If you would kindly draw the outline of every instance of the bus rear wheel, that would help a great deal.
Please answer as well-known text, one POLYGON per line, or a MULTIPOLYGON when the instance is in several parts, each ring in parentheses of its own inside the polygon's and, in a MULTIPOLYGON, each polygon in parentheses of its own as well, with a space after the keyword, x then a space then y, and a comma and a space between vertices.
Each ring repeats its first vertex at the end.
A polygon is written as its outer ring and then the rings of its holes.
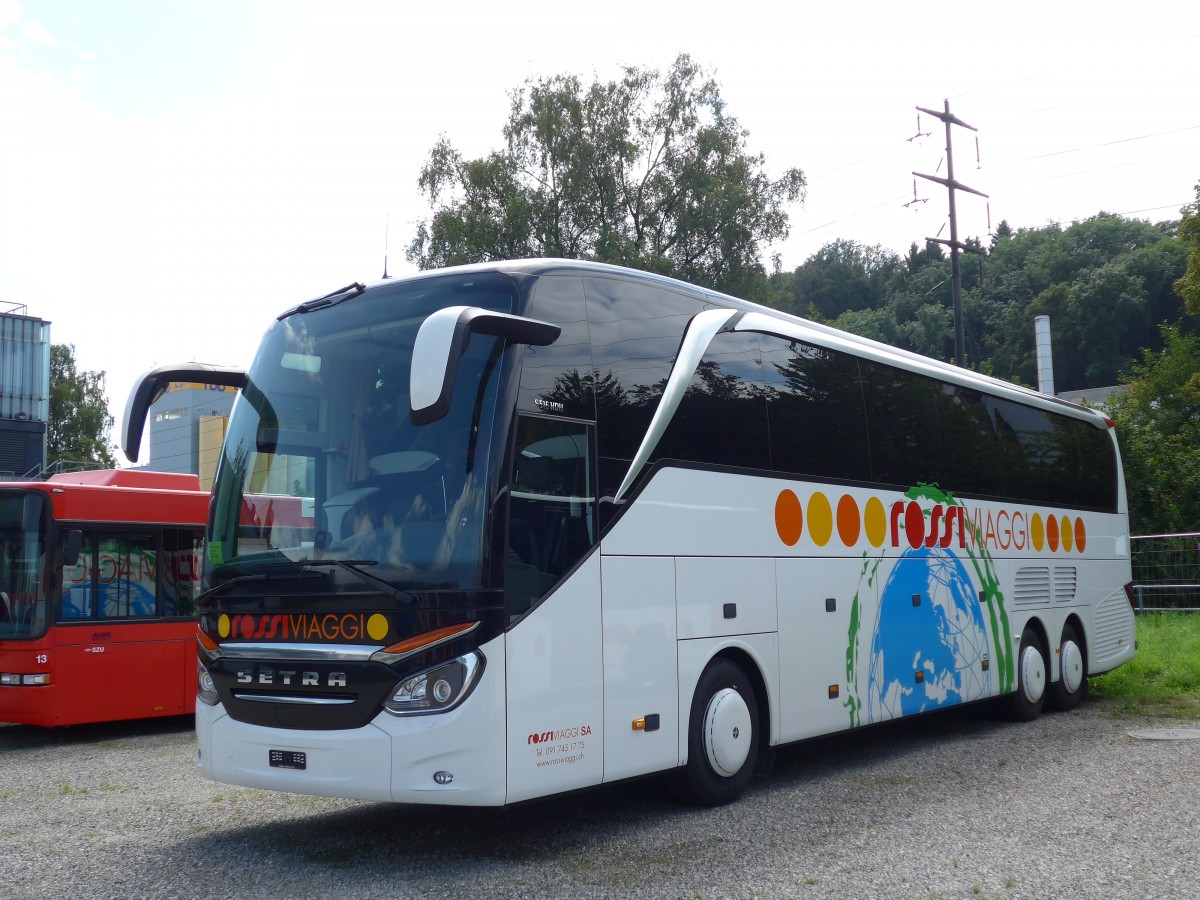
POLYGON ((1073 625, 1069 624, 1064 626, 1060 644, 1060 679, 1052 684, 1048 698, 1049 703, 1055 710, 1073 710, 1086 695, 1088 690, 1086 655, 1081 641, 1073 625))
POLYGON ((744 792, 753 774, 759 752, 760 733, 756 698, 748 677, 738 665, 726 659, 716 659, 706 668, 697 685, 689 715, 688 764, 668 774, 667 784, 673 795, 681 801, 704 806, 717 806, 732 802, 744 792))
POLYGON ((1040 714, 1046 699, 1049 666, 1041 642, 1033 628, 1027 626, 1023 632, 1017 659, 1017 690, 1005 698, 1004 710, 1008 718, 1018 721, 1031 721, 1040 714))

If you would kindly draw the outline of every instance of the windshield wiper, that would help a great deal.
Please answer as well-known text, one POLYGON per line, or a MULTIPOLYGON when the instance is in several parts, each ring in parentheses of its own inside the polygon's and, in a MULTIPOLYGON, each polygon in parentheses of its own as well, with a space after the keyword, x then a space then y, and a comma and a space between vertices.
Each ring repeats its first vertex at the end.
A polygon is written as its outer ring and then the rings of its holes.
POLYGON ((207 606, 213 600, 225 594, 234 587, 248 582, 274 580, 289 578, 304 578, 325 577, 324 573, 313 572, 309 573, 293 572, 295 573, 271 572, 235 576, 198 595, 193 603, 198 607, 207 606))
POLYGON ((393 599, 410 606, 413 600, 411 595, 397 588, 392 584, 365 571, 359 567, 378 565, 378 561, 370 559, 356 559, 346 560, 335 558, 322 558, 320 559, 305 559, 294 561, 265 563, 259 564, 265 567, 297 567, 304 569, 331 566, 340 568, 356 576, 363 581, 379 588, 393 599))
POLYGON ((316 309, 325 308, 355 297, 365 292, 366 288, 363 284, 356 282, 316 298, 306 301, 279 315, 277 319, 282 320, 298 313, 306 313, 316 309))

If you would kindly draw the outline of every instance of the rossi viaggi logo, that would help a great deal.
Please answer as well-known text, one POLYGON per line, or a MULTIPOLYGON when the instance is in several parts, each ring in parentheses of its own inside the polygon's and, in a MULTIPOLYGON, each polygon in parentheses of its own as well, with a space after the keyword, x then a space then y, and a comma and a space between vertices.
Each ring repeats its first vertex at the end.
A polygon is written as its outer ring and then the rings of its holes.
POLYGON ((888 508, 876 495, 862 503, 851 494, 842 494, 835 507, 823 491, 814 491, 804 505, 796 493, 787 488, 779 493, 775 506, 775 525, 780 540, 789 547, 797 545, 806 532, 813 544, 824 548, 836 536, 845 548, 857 547, 864 537, 873 548, 966 548, 971 545, 991 550, 1084 552, 1088 540, 1083 518, 1004 508, 996 510, 976 506, 970 509, 958 501, 922 505, 912 498, 893 501, 888 508))
POLYGON ((339 642, 352 642, 367 639, 380 642, 387 638, 390 628, 387 618, 384 614, 351 613, 329 614, 272 614, 258 615, 250 614, 220 615, 217 622, 217 632, 221 640, 229 638, 247 640, 293 640, 339 642))

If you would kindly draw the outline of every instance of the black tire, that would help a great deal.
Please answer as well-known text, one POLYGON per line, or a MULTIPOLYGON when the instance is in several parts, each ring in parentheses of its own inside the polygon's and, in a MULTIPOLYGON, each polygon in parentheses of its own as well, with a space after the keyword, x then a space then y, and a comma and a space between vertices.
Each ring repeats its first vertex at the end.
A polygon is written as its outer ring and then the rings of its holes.
POLYGON ((1048 678, 1049 668, 1044 647, 1033 628, 1027 626, 1023 632, 1016 663, 1017 681, 1016 690, 1003 699, 1002 708, 1007 718, 1017 721, 1031 721, 1041 713, 1048 693, 1048 678))
POLYGON ((1060 645, 1059 659, 1060 665, 1060 678, 1050 686, 1047 702, 1054 709, 1064 711, 1075 708, 1087 694, 1088 688, 1086 648, 1074 626, 1068 623, 1063 630, 1060 645))
POLYGON ((759 754, 760 725, 755 694, 748 678, 739 666, 727 659, 716 659, 706 668, 697 685, 691 707, 688 730, 688 763, 668 774, 667 784, 673 795, 683 802, 710 807, 726 804, 738 798, 745 790, 753 775, 759 754))

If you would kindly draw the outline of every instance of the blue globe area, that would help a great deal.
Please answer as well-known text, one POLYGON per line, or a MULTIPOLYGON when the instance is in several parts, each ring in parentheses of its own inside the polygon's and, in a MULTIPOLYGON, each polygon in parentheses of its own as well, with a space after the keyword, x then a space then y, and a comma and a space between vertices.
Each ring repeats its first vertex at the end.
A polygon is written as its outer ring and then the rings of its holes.
POLYGON ((990 673, 983 669, 989 646, 983 610, 966 568, 957 557, 940 548, 922 548, 907 552, 898 559, 882 591, 871 650, 868 686, 868 721, 874 722, 929 711, 984 697, 988 693, 990 673))

